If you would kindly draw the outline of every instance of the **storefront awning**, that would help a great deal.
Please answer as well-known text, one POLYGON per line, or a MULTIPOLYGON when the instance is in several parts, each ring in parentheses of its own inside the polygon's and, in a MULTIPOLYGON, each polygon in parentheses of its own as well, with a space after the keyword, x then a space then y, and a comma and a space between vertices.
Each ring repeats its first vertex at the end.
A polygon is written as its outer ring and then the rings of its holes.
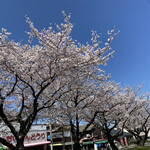
POLYGON ((82 145, 86 145, 93 144, 93 141, 88 141, 90 142, 86 142, 82 143, 82 145))
POLYGON ((53 144, 53 146, 62 146, 64 144, 60 143, 56 143, 58 144, 53 144))
POLYGON ((97 144, 102 143, 107 143, 109 141, 105 140, 102 140, 104 141, 97 141, 95 142, 91 141, 82 143, 82 145, 97 144))
POLYGON ((31 147, 35 146, 42 145, 50 144, 50 141, 44 141, 46 142, 42 142, 34 143, 24 144, 24 147, 31 147))
POLYGON ((70 145, 74 144, 74 142, 66 142, 65 145, 70 145))
MULTIPOLYGON (((62 143, 57 143, 53 144, 53 146, 62 146, 64 144, 62 143)), ((66 142, 65 145, 70 145, 74 144, 74 142, 66 142)))
POLYGON ((102 143, 107 143, 109 141, 105 140, 103 141, 99 141, 93 143, 97 144, 102 143))

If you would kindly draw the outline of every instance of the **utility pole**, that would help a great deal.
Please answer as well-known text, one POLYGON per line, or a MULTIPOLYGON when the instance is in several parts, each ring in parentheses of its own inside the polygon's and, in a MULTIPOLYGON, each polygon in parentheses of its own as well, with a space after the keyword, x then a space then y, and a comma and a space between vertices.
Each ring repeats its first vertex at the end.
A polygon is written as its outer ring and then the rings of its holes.
POLYGON ((49 123, 50 135, 51 143, 50 144, 51 150, 53 150, 53 140, 52 129, 51 120, 49 123))
POLYGON ((63 150, 65 150, 65 141, 64 130, 62 126, 62 133, 63 145, 63 150))

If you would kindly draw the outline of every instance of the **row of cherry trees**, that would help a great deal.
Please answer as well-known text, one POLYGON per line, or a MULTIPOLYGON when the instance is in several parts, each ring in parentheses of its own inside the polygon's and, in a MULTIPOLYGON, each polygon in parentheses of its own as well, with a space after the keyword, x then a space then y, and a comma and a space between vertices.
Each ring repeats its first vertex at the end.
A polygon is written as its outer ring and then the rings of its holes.
POLYGON ((114 142, 119 136, 122 136, 124 131, 126 130, 133 135, 136 139, 138 145, 144 145, 147 138, 150 127, 150 107, 149 98, 148 94, 140 95, 141 87, 135 88, 131 88, 127 86, 124 90, 120 85, 114 82, 110 81, 105 81, 98 83, 93 81, 89 83, 89 81, 85 81, 81 80, 81 81, 76 78, 77 82, 74 79, 74 84, 68 89, 73 88, 63 96, 51 110, 58 110, 51 112, 52 116, 50 117, 55 118, 53 122, 57 121, 59 124, 59 120, 65 124, 70 125, 72 134, 73 135, 73 139, 75 143, 75 150, 81 149, 79 142, 83 136, 87 128, 92 124, 96 127, 100 127, 104 132, 113 150, 118 150, 114 142), (83 124, 84 121, 86 125, 83 132, 79 132, 79 127, 81 122, 83 124), (141 134, 145 135, 142 138, 141 134))
POLYGON ((40 117, 45 118, 53 117, 53 120, 62 117, 64 122, 70 124, 76 150, 80 150, 79 141, 88 127, 92 124, 103 127, 109 141, 113 149, 117 149, 114 143, 114 139, 121 135, 124 128, 133 133, 137 139, 140 138, 139 133, 136 132, 137 127, 139 128, 147 134, 149 129, 148 125, 149 119, 149 107, 148 96, 145 95, 139 96, 139 90, 133 89, 127 87, 124 89, 118 84, 112 81, 109 81, 109 77, 104 71, 100 69, 102 65, 106 65, 109 58, 113 56, 114 51, 112 51, 110 45, 116 35, 113 30, 108 31, 108 39, 104 47, 100 47, 99 37, 96 32, 92 32, 91 44, 88 43, 85 45, 78 43, 72 39, 71 34, 73 26, 69 21, 70 17, 63 12, 64 16, 64 23, 56 26, 57 30, 50 27, 39 32, 34 26, 30 19, 26 18, 29 25, 32 31, 28 32, 29 38, 28 43, 26 44, 17 43, 8 39, 9 33, 3 28, 0 37, 0 119, 2 125, 7 126, 16 139, 16 144, 14 145, 6 141, 4 133, 0 138, 0 142, 13 150, 24 150, 24 139, 34 121, 40 117), (79 131, 79 125, 81 121, 88 123, 82 134, 79 131), (118 129, 117 135, 112 135, 111 132, 114 128, 118 129), (40 42, 33 46, 32 41, 36 38, 40 42))

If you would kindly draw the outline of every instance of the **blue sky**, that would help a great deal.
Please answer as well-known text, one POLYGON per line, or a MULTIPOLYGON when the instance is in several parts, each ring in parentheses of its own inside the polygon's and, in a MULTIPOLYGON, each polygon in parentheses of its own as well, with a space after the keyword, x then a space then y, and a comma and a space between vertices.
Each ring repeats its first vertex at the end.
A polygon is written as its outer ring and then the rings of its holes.
POLYGON ((27 23, 25 21, 25 15, 28 15, 33 22, 36 28, 40 29, 48 27, 51 22, 54 26, 54 23, 58 24, 63 21, 62 10, 65 10, 66 13, 71 13, 71 22, 75 25, 72 33, 72 37, 78 41, 82 43, 86 43, 86 41, 90 41, 91 35, 91 30, 97 31, 101 36, 101 41, 105 42, 107 30, 111 29, 115 26, 116 31, 120 30, 119 35, 115 39, 111 47, 115 50, 114 58, 109 61, 107 66, 104 68, 106 72, 111 74, 113 81, 120 82, 122 86, 128 85, 132 86, 137 85, 144 83, 143 88, 142 87, 143 92, 150 92, 150 0, 1 0, 0 19, 0 28, 6 28, 9 32, 13 32, 11 38, 16 41, 20 41, 24 39, 25 42, 27 38, 25 31, 29 30, 27 23))

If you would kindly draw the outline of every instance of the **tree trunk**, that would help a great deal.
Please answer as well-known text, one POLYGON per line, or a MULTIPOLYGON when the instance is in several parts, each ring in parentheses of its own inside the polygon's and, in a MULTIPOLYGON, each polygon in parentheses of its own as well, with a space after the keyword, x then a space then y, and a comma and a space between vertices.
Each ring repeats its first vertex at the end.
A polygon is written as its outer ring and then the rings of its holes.
POLYGON ((145 137, 141 137, 140 140, 139 139, 137 145, 140 146, 144 146, 145 142, 146 142, 146 138, 145 137))
POLYGON ((17 146, 16 144, 17 150, 24 150, 24 139, 20 140, 17 140, 17 146))
POLYGON ((75 145, 75 150, 81 150, 81 147, 79 142, 76 142, 75 145))
POLYGON ((114 140, 108 138, 108 142, 109 142, 112 149, 113 150, 118 150, 117 146, 115 145, 114 140))
MULTIPOLYGON (((71 119, 70 120, 70 126, 71 138, 71 142, 74 142, 75 144, 75 133, 74 126, 71 119)), ((72 145, 74 144, 71 145, 72 150, 75 150, 74 148, 76 147, 74 145, 76 144, 72 145)))
POLYGON ((136 142, 138 146, 142 146, 143 141, 142 143, 142 137, 138 136, 136 138, 136 142))
POLYGON ((20 144, 17 148, 19 149, 17 150, 24 150, 24 145, 20 144))
MULTIPOLYGON (((109 142, 112 149, 113 150, 118 150, 118 149, 114 142, 114 138, 115 139, 117 138, 111 135, 111 131, 113 128, 110 130, 107 125, 108 124, 104 123, 104 127, 105 127, 104 131, 107 137, 108 141, 109 142)), ((115 127, 115 126, 114 125, 114 127, 115 127)))
POLYGON ((80 143, 80 139, 79 126, 79 121, 78 114, 76 114, 76 126, 75 139, 75 150, 81 150, 81 147, 79 141, 80 143))
POLYGON ((138 142, 138 146, 144 146, 144 143, 143 138, 142 140, 138 142))
POLYGON ((141 141, 140 142, 140 146, 144 146, 147 139, 149 130, 147 130, 146 132, 145 130, 145 135, 143 136, 141 141))

